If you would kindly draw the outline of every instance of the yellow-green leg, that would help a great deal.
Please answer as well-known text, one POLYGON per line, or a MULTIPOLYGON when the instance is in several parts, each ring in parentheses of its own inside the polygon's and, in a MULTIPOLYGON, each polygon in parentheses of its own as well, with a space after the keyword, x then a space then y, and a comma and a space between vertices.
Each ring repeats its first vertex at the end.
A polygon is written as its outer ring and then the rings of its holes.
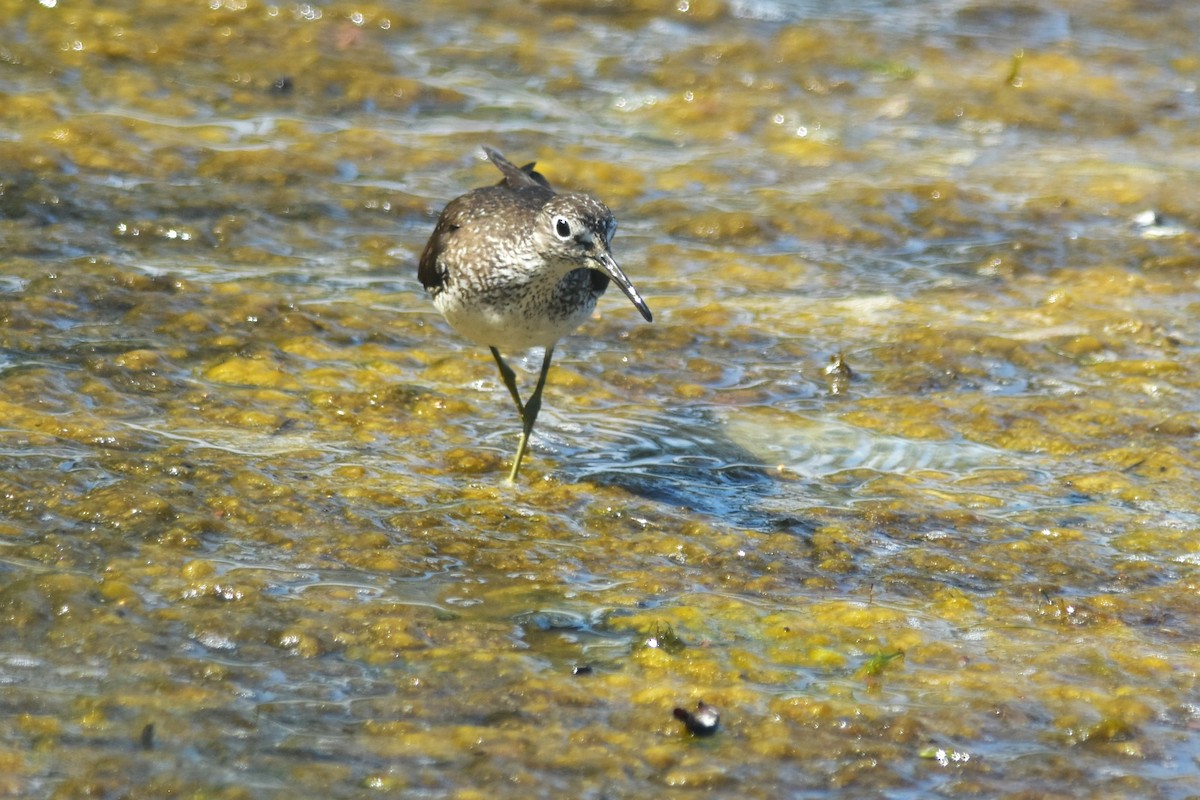
POLYGON ((540 409, 542 393, 545 385, 553 353, 553 347, 546 348, 538 380, 534 392, 526 403, 522 404, 515 382, 515 375, 509 366, 504 363, 498 351, 493 346, 492 351, 499 367, 504 381, 517 405, 523 424, 523 428, 517 451, 508 480, 509 484, 515 482, 524 456, 529 444, 530 437, 540 409))
POLYGON ((497 348, 493 346, 490 349, 492 354, 501 374, 503 381, 514 401, 519 414, 523 420, 524 414, 524 405, 520 397, 516 384, 516 377, 514 372, 504 360, 497 348))

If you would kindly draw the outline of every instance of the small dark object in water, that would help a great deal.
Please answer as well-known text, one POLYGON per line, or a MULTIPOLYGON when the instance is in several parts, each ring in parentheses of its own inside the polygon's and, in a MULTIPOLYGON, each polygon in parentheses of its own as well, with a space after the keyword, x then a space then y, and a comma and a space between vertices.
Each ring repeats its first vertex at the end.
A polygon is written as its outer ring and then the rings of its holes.
POLYGON ((593 672, 593 668, 589 665, 577 665, 572 668, 572 674, 576 676, 582 676, 591 675, 593 672))
POLYGON ((688 730, 693 736, 702 737, 709 736, 715 733, 719 726, 719 713, 717 709, 701 701, 697 705, 695 712, 691 712, 681 707, 676 707, 673 712, 675 718, 683 722, 688 730))
POLYGON ((294 82, 292 77, 288 76, 284 76, 275 80, 271 85, 269 90, 271 94, 282 95, 286 95, 291 93, 294 87, 294 82))
POLYGON ((833 395, 841 395, 845 394, 854 375, 853 371, 845 360, 843 354, 839 352, 830 358, 830 363, 823 369, 829 393, 833 395))
POLYGON ((140 743, 143 750, 150 750, 154 749, 155 743, 155 727, 154 723, 147 723, 142 729, 140 737, 140 743))

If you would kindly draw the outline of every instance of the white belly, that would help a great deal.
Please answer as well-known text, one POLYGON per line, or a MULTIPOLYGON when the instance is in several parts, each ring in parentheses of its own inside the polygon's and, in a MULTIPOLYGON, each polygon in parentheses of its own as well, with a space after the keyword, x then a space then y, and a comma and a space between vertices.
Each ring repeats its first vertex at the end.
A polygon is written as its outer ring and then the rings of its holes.
POLYGON ((450 292, 443 292, 434 299, 434 303, 457 333, 475 343, 503 350, 523 350, 532 347, 549 347, 574 330, 590 317, 595 305, 595 298, 573 309, 564 316, 545 313, 545 309, 531 308, 519 303, 462 302, 462 298, 450 292))

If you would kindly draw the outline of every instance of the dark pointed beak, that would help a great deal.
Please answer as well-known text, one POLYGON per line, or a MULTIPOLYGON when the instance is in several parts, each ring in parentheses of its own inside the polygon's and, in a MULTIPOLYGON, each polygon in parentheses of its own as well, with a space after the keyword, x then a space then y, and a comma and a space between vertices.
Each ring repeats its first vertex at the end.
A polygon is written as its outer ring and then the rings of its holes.
POLYGON ((639 311, 647 322, 653 322, 652 315, 647 305, 631 282, 615 261, 609 252, 605 248, 596 257, 603 272, 607 274, 639 311))

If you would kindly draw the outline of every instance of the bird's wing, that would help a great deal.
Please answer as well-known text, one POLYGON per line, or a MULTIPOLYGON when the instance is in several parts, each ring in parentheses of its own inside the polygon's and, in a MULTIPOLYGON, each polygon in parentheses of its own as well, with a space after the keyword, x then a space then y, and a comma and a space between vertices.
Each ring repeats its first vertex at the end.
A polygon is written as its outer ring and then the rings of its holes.
POLYGON ((447 205, 440 217, 431 236, 426 245, 419 260, 418 277, 425 290, 438 289, 445 284, 447 275, 444 269, 438 264, 441 253, 445 250, 450 239, 461 226, 462 206, 461 197, 447 205))
POLYGON ((546 178, 534 169, 536 162, 531 162, 518 168, 497 151, 492 148, 485 146, 483 148, 489 159, 504 174, 504 179, 501 184, 515 190, 527 187, 539 186, 548 189, 552 188, 546 178))

